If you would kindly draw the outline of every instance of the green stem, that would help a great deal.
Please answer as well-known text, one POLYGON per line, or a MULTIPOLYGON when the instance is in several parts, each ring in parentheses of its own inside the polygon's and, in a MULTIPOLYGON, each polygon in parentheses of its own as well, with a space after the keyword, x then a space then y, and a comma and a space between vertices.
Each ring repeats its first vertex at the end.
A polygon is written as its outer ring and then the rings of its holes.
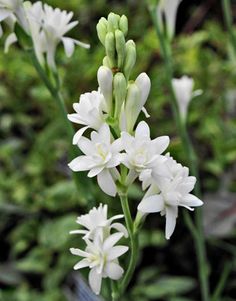
POLYGON ((232 15, 230 5, 230 0, 222 0, 222 7, 225 21, 228 33, 229 33, 229 38, 230 36, 231 43, 234 49, 235 54, 236 52, 236 37, 234 32, 233 29, 232 15))
POLYGON ((226 282, 230 273, 232 266, 232 264, 228 262, 225 265, 220 279, 214 293, 211 299, 211 301, 217 301, 221 300, 221 295, 224 289, 225 285, 226 282))
MULTIPOLYGON (((50 80, 42 67, 38 61, 34 53, 31 49, 28 53, 37 72, 39 76, 43 82, 50 93, 61 113, 62 119, 63 117, 64 124, 67 130, 70 140, 72 140, 74 135, 74 129, 72 125, 68 120, 67 115, 67 111, 66 109, 64 100, 62 95, 59 89, 59 87, 54 87, 54 86, 50 80)), ((86 179, 83 174, 84 173, 73 173, 73 177, 74 179, 79 192, 80 192, 80 197, 85 200, 88 200, 92 198, 91 184, 86 181, 86 179), (88 184, 90 187, 90 189, 88 189, 88 184)), ((73 145, 71 145, 70 150, 70 159, 72 159, 78 156, 79 152, 77 147, 73 145)))
POLYGON ((119 296, 122 296, 128 286, 130 282, 136 266, 138 251, 138 239, 137 234, 134 230, 133 222, 132 219, 129 207, 127 193, 122 193, 122 191, 119 195, 123 211, 125 218, 126 225, 128 232, 130 240, 130 256, 128 268, 123 278, 119 288, 119 296))
MULTIPOLYGON (((161 32, 157 21, 155 8, 150 8, 150 12, 156 31, 158 37, 160 42, 161 52, 163 56, 165 64, 168 87, 171 94, 172 104, 172 108, 176 122, 177 126, 185 152, 187 156, 189 166, 191 174, 198 179, 194 189, 195 193, 198 197, 201 197, 200 189, 199 174, 197 163, 197 158, 192 144, 188 134, 185 121, 181 119, 175 94, 172 85, 173 73, 172 56, 171 51, 171 47, 168 47, 168 42, 161 32)), ((201 283, 201 293, 203 301, 209 301, 209 285, 207 267, 207 261, 205 245, 203 230, 202 217, 202 211, 199 207, 195 212, 195 217, 196 227, 193 223, 190 217, 188 212, 185 213, 185 219, 186 223, 192 234, 195 244, 198 262, 200 283, 201 283)))

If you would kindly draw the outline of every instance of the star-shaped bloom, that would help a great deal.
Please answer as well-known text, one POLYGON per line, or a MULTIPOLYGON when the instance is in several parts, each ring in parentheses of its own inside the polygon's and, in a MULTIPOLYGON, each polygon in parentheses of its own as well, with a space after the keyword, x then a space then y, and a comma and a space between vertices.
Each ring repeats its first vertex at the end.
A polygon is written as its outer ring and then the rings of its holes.
POLYGON ((119 265, 118 258, 122 255, 128 251, 128 247, 123 245, 115 246, 115 245, 122 237, 124 233, 116 233, 109 236, 105 239, 103 239, 103 234, 97 229, 93 241, 85 239, 87 246, 84 252, 80 249, 72 248, 70 250, 73 255, 85 257, 75 265, 73 269, 77 270, 85 267, 89 267, 91 269, 89 273, 89 282, 90 286, 94 293, 98 295, 100 293, 101 287, 102 279, 107 277, 113 280, 119 280, 122 276, 124 272, 123 268, 119 265))
POLYGON ((138 125, 135 132, 135 136, 131 136, 128 132, 122 132, 121 137, 122 143, 126 154, 122 154, 123 157, 122 162, 126 167, 130 169, 129 177, 128 182, 132 182, 137 176, 141 176, 147 172, 151 172, 154 167, 162 174, 166 172, 163 169, 163 164, 166 160, 166 157, 160 155, 165 151, 169 144, 169 136, 162 136, 155 139, 151 141, 150 135, 150 131, 149 127, 147 123, 142 120, 138 125))
POLYGON ((103 125, 105 121, 105 116, 103 112, 107 111, 106 110, 106 103, 104 98, 102 94, 98 91, 93 91, 90 93, 81 94, 79 103, 73 103, 73 107, 76 112, 72 114, 68 114, 68 118, 70 121, 85 126, 78 130, 73 139, 73 144, 77 144, 79 140, 87 128, 91 128, 95 130, 99 130, 102 125, 103 125))
POLYGON ((107 194, 111 196, 115 196, 117 191, 115 182, 119 175, 117 170, 115 167, 119 165, 122 159, 120 152, 123 148, 120 138, 112 142, 112 138, 108 124, 103 124, 98 132, 93 131, 91 134, 91 140, 82 136, 78 142, 78 146, 85 155, 79 156, 69 163, 69 167, 74 171, 84 171, 89 170, 88 177, 92 177, 97 176, 98 184, 103 191, 107 194))
POLYGON ((124 217, 123 215, 116 215, 108 219, 107 215, 108 207, 107 205, 100 204, 98 208, 95 207, 89 211, 89 213, 78 217, 76 222, 82 226, 86 228, 87 229, 75 230, 74 230, 69 233, 74 234, 83 234, 84 238, 93 239, 94 239, 94 235, 97 229, 101 228, 104 236, 110 235, 111 228, 112 229, 114 229, 122 233, 125 237, 129 237, 126 228, 120 223, 113 223, 114 220, 120 219, 124 217))
POLYGON ((178 215, 178 205, 193 211, 193 207, 201 206, 204 203, 198 198, 190 193, 193 189, 196 182, 196 178, 192 176, 189 176, 189 169, 179 164, 170 157, 166 163, 167 167, 172 173, 172 177, 159 177, 158 181, 150 187, 138 207, 138 210, 143 213, 150 213, 159 212, 166 217, 166 225, 165 234, 167 239, 169 239, 173 233, 175 228, 176 223, 176 219, 178 215))

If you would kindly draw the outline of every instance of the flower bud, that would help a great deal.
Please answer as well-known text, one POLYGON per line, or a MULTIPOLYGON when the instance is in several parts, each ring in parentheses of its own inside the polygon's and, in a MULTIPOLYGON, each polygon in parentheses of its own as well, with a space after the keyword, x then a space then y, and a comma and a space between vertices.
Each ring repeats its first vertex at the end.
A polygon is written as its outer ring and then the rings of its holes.
POLYGON ((122 68, 125 58, 125 38, 123 32, 119 30, 116 30, 115 32, 116 48, 118 59, 118 68, 122 68))
POLYGON ((111 12, 108 16, 108 31, 110 32, 114 32, 117 28, 118 30, 119 26, 120 16, 116 14, 112 13, 111 12))
POLYGON ((135 83, 139 88, 141 92, 141 97, 139 105, 138 103, 137 105, 139 112, 140 113, 147 100, 150 90, 151 86, 151 82, 150 79, 146 73, 142 73, 136 78, 135 83))
POLYGON ((105 66, 111 69, 111 66, 109 60, 107 56, 106 55, 103 59, 103 66, 105 66))
POLYGON ((107 21, 103 16, 99 21, 96 27, 97 29, 97 30, 98 37, 100 41, 104 46, 105 44, 105 38, 108 31, 107 28, 107 26, 108 22, 107 21))
POLYGON ((110 32, 106 34, 105 43, 106 54, 107 56, 111 67, 115 67, 116 63, 115 62, 115 38, 114 33, 110 32))
POLYGON ((140 112, 140 111, 138 108, 138 104, 140 103, 141 97, 141 92, 139 88, 136 84, 137 83, 133 83, 129 85, 128 90, 126 102, 125 107, 125 112, 127 132, 131 133, 140 112))
POLYGON ((136 60, 136 48, 135 44, 133 40, 130 40, 126 42, 126 56, 124 66, 124 73, 126 77, 127 81, 128 80, 131 72, 135 64, 136 60))
POLYGON ((123 74, 123 73, 120 72, 115 74, 113 82, 114 87, 115 105, 115 118, 119 118, 120 113, 122 105, 125 100, 126 94, 127 90, 126 92, 127 85, 125 77, 123 74))
POLYGON ((124 36, 127 36, 128 30, 128 20, 126 16, 124 15, 122 15, 119 22, 119 27, 122 32, 123 32, 124 36))
POLYGON ((111 114, 112 108, 112 88, 113 76, 112 71, 108 68, 104 66, 102 66, 98 69, 97 76, 98 82, 100 90, 100 91, 103 95, 106 101, 107 107, 107 111, 110 115, 111 114))

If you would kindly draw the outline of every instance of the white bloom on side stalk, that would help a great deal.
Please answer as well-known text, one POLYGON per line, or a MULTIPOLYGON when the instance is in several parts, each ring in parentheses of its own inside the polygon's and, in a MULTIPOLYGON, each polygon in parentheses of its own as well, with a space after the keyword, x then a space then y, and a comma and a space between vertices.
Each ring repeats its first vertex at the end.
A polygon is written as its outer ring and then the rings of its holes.
POLYGON ((175 33, 176 24, 176 20, 177 12, 179 6, 182 0, 160 0, 157 6, 157 20, 161 30, 163 31, 164 29, 164 20, 163 20, 165 17, 166 27, 167 33, 170 40, 172 39, 175 33))
POLYGON ((95 130, 99 130, 102 125, 104 124, 105 120, 105 115, 102 113, 107 111, 105 99, 101 93, 97 91, 91 91, 93 92, 81 94, 79 103, 73 103, 73 107, 76 113, 66 115, 70 121, 85 126, 76 132, 73 138, 73 144, 77 144, 85 131, 89 128, 91 128, 95 130))
POLYGON ((172 84, 173 88, 176 98, 181 116, 185 121, 186 118, 189 104, 193 98, 202 94, 202 90, 197 90, 193 92, 194 83, 193 79, 187 76, 182 76, 181 78, 177 79, 172 79, 172 84))
POLYGON ((166 177, 160 178, 149 189, 141 202, 138 206, 138 210, 143 214, 159 212, 166 217, 166 224, 165 233, 166 239, 170 238, 174 231, 176 223, 176 219, 178 216, 178 205, 193 211, 193 207, 201 206, 204 203, 198 198, 190 193, 193 189, 196 182, 196 178, 192 176, 189 176, 189 169, 176 162, 173 158, 169 157, 166 163, 167 167, 172 173, 172 177, 170 178, 166 177))
POLYGON ((115 246, 116 243, 122 238, 123 234, 121 233, 116 233, 111 235, 104 239, 103 240, 103 235, 98 228, 95 235, 93 241, 85 239, 87 246, 84 252, 80 249, 72 248, 70 250, 73 255, 85 257, 75 265, 73 269, 77 270, 85 267, 89 267, 91 269, 89 273, 89 282, 90 286, 94 293, 98 295, 101 289, 102 279, 107 277, 113 280, 119 280, 122 276, 124 272, 123 268, 119 265, 118 258, 122 255, 128 251, 128 247, 123 245, 115 246))
POLYGON ((85 155, 77 157, 73 161, 69 163, 69 167, 74 171, 84 171, 89 170, 88 177, 92 177, 97 176, 98 184, 103 191, 107 194, 111 196, 115 196, 117 191, 115 181, 118 178, 119 174, 115 167, 119 165, 123 156, 119 153, 123 148, 121 141, 121 139, 118 139, 113 142, 111 142, 112 139, 109 126, 105 123, 99 130, 98 132, 93 131, 91 134, 91 140, 82 136, 78 142, 78 146, 85 155))
POLYGON ((8 17, 14 14, 18 22, 27 33, 28 33, 28 24, 25 13, 23 5, 23 0, 0 0, 0 22, 8 17))
POLYGON ((106 205, 100 204, 98 208, 94 207, 94 208, 90 210, 88 214, 82 215, 78 217, 76 222, 80 225, 86 228, 87 229, 76 230, 70 231, 70 234, 83 234, 85 239, 86 238, 91 239, 93 240, 95 236, 94 236, 96 231, 99 227, 103 232, 103 236, 106 238, 109 234, 110 236, 110 232, 113 228, 119 232, 123 233, 124 237, 128 238, 128 233, 125 227, 120 223, 113 223, 114 220, 120 219, 124 217, 124 215, 120 214, 121 215, 116 215, 108 219, 107 214, 108 216, 108 206, 106 205))
POLYGON ((162 136, 157 138, 153 140, 150 139, 150 131, 149 127, 147 123, 142 120, 138 125, 136 129, 134 137, 126 132, 121 132, 121 138, 125 153, 121 155, 123 156, 122 163, 130 170, 128 178, 129 185, 140 174, 142 178, 142 174, 155 168, 156 168, 161 175, 165 175, 165 171, 163 168, 163 164, 167 158, 161 155, 167 148, 170 140, 168 136, 162 136))
POLYGON ((42 23, 42 28, 45 35, 46 46, 47 62, 50 67, 54 70, 56 69, 55 58, 55 54, 57 45, 61 42, 63 42, 66 55, 69 57, 73 54, 76 45, 78 45, 85 48, 89 48, 90 46, 77 40, 68 37, 64 37, 64 35, 78 24, 78 21, 70 22, 73 16, 72 12, 61 11, 59 8, 54 9, 50 6, 45 3, 43 7, 44 13, 42 23))

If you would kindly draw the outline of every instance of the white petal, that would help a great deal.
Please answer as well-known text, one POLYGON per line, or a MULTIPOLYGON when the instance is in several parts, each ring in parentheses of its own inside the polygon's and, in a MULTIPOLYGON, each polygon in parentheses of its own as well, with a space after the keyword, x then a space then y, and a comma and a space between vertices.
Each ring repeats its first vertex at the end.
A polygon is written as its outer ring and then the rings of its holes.
POLYGON ((100 293, 102 280, 102 274, 97 273, 96 269, 94 268, 92 269, 91 270, 89 274, 89 284, 94 293, 97 295, 100 293))
POLYGON ((105 240, 105 241, 103 245, 103 247, 104 251, 105 251, 111 248, 120 240, 123 235, 123 233, 115 233, 111 235, 105 240))
POLYGON ((87 156, 80 156, 71 161, 68 165, 70 168, 71 169, 76 172, 77 171, 84 171, 88 170, 92 168, 93 162, 91 162, 91 158, 87 156))
POLYGON ((74 270, 77 270, 82 268, 87 267, 91 264, 89 262, 86 258, 84 259, 79 262, 74 266, 74 270))
POLYGON ((150 213, 159 212, 163 210, 164 208, 164 204, 163 197, 160 195, 153 195, 148 197, 147 197, 142 200, 138 206, 138 210, 145 213, 150 213))
POLYGON ((111 151, 114 153, 122 151, 124 148, 122 141, 122 139, 120 138, 118 139, 117 139, 112 143, 111 147, 111 151))
POLYGON ((104 168, 105 167, 94 167, 96 168, 92 168, 89 172, 87 176, 91 178, 98 175, 104 168))
POLYGON ((110 228, 112 229, 112 228, 117 230, 119 232, 123 233, 126 238, 128 237, 128 232, 124 225, 123 225, 120 223, 113 223, 110 228))
POLYGON ((111 261, 119 257, 128 251, 129 248, 126 246, 116 246, 112 247, 109 251, 109 252, 107 256, 107 260, 110 261, 111 261))
POLYGON ((186 205, 191 207, 191 206, 195 207, 202 206, 203 204, 203 202, 198 198, 192 194, 188 194, 181 200, 180 204, 186 206, 186 205))
POLYGON ((169 144, 170 140, 171 139, 167 136, 162 136, 157 138, 153 140, 152 140, 151 144, 154 149, 155 147, 156 152, 159 154, 163 153, 165 151, 169 144))
POLYGON ((123 268, 116 263, 112 262, 108 263, 107 263, 105 270, 105 271, 107 275, 107 276, 113 280, 117 280, 121 278, 124 272, 123 268))
POLYGON ((86 126, 78 130, 75 134, 73 138, 73 145, 79 144, 78 143, 80 139, 84 133, 89 127, 90 126, 86 126))
POLYGON ((70 248, 70 252, 74 255, 75 255, 83 257, 88 257, 89 255, 89 253, 88 253, 76 248, 70 248))
POLYGON ((73 39, 67 37, 63 37, 62 40, 64 46, 65 52, 67 57, 71 57, 73 53, 75 48, 74 41, 73 39))
POLYGON ((17 38, 15 34, 16 33, 11 33, 7 38, 5 42, 4 48, 4 52, 7 53, 9 51, 9 47, 16 42, 17 42, 17 38))
POLYGON ((85 43, 78 40, 74 40, 74 42, 75 44, 80 46, 81 47, 86 48, 84 49, 89 49, 90 48, 90 44, 85 43))
POLYGON ((7 9, 1 8, 0 9, 0 22, 7 18, 7 17, 11 15, 11 11, 7 9))
POLYGON ((141 138, 145 137, 150 138, 150 131, 149 127, 147 123, 143 121, 141 121, 138 125, 135 132, 135 138, 141 138))
POLYGON ((89 231, 85 230, 73 230, 68 233, 70 234, 85 234, 89 231))
POLYGON ((85 137, 81 137, 81 138, 78 143, 78 146, 82 152, 88 156, 91 155, 93 155, 95 150, 94 149, 94 144, 89 139, 85 137))
POLYGON ((104 169, 103 171, 98 174, 97 178, 98 184, 103 191, 107 194, 114 197, 115 196, 117 191, 115 183, 109 171, 110 170, 104 169))
POLYGON ((166 224, 165 233, 166 239, 170 239, 170 238, 174 231, 176 223, 176 219, 178 214, 178 207, 176 206, 168 206, 165 208, 166 212, 166 224))

